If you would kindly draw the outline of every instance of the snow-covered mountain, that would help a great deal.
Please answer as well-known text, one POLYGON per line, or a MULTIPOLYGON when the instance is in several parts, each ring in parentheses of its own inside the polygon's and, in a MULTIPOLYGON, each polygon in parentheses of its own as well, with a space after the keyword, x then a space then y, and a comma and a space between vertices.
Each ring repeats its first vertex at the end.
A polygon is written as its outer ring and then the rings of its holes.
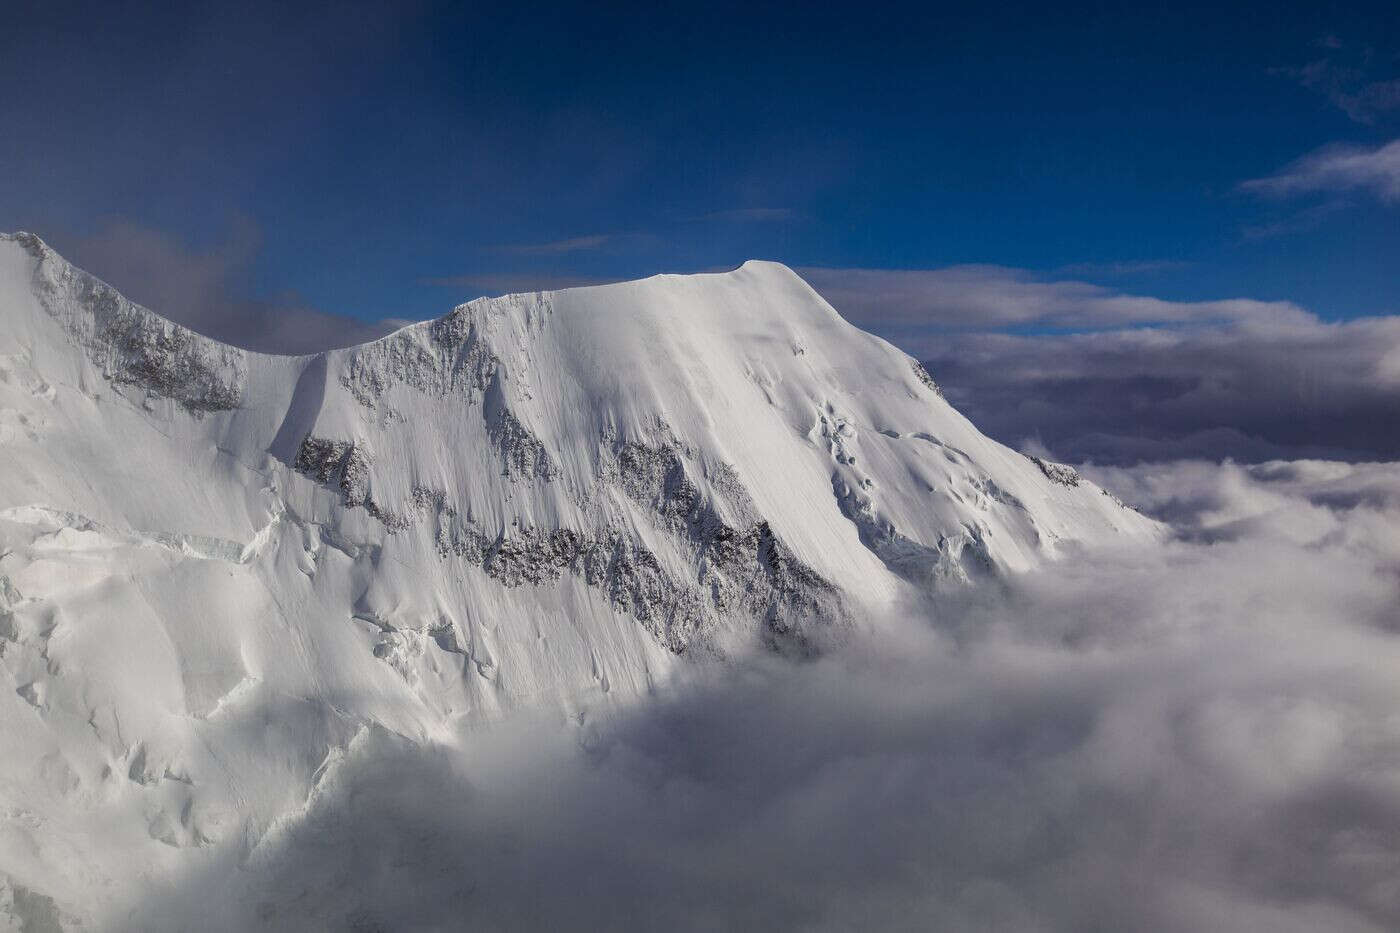
POLYGON ((385 730, 415 742, 457 741, 463 725, 531 705, 573 717, 638 696, 683 666, 753 648, 808 655, 891 613, 912 593, 982 575, 1013 574, 1054 558, 1067 546, 1153 538, 1158 527, 1063 466, 1026 457, 984 437, 945 401, 924 368, 896 348, 851 326, 787 267, 752 261, 734 271, 478 300, 369 344, 305 357, 261 356, 206 339, 129 302, 25 233, 0 237, 0 808, 0 908, 70 920, 113 915, 136 882, 177 873, 195 849, 249 854, 295 819, 329 768, 368 730, 385 730))

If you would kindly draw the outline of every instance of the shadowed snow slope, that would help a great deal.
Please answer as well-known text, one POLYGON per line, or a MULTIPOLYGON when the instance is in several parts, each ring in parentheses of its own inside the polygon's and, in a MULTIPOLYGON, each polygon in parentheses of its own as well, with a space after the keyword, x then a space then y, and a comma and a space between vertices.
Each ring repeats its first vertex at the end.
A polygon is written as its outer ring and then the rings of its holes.
POLYGON ((33 235, 0 236, 0 808, 0 902, 36 923, 111 916, 131 882, 172 875, 209 847, 250 853, 308 806, 318 783, 360 735, 383 730, 414 742, 455 741, 462 725, 532 705, 577 719, 643 692, 685 666, 750 648, 809 656, 923 588, 1027 570, 1069 546, 1153 539, 1158 527, 1061 465, 1030 459, 987 439, 946 403, 927 374, 904 353, 850 325, 785 266, 751 261, 733 272, 478 300, 364 346, 304 357, 263 356, 222 345, 159 318, 64 261, 33 235))

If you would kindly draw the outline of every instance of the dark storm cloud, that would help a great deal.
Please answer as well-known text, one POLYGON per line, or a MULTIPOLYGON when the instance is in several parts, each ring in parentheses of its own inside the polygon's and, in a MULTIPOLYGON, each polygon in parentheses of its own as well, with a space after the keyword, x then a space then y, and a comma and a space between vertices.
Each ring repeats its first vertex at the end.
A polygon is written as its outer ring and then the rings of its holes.
POLYGON ((1400 593, 1400 469, 1302 461, 1249 468, 1192 463, 1111 472, 1117 489, 1144 508, 1173 516, 1182 534, 1162 547, 1087 554, 989 588, 949 592, 810 664, 760 657, 698 676, 582 726, 522 720, 465 734, 460 749, 421 750, 381 734, 359 744, 314 792, 305 815, 286 822, 240 862, 232 853, 143 904, 134 919, 174 928, 194 917, 293 930, 307 924, 351 928, 795 929, 1380 931, 1400 925, 1400 785, 1394 608, 1400 593))
POLYGON ((1291 303, 1240 299, 1194 302, 1163 301, 1077 281, 1051 281, 1022 270, 980 266, 927 271, 807 269, 803 274, 850 320, 895 342, 924 360, 953 403, 984 431, 1014 446, 1037 442, 1059 459, 1116 463, 1196 457, 1259 460, 1285 456, 1400 457, 1400 317, 1373 317, 1332 324, 1291 303))
POLYGON ((111 284, 128 298, 172 320, 218 340, 260 352, 298 354, 351 345, 377 338, 406 322, 391 319, 369 322, 312 308, 294 295, 258 298, 251 277, 262 239, 255 223, 239 217, 219 243, 203 249, 194 248, 165 233, 121 220, 108 222, 95 234, 55 240, 52 244, 72 263, 111 284))

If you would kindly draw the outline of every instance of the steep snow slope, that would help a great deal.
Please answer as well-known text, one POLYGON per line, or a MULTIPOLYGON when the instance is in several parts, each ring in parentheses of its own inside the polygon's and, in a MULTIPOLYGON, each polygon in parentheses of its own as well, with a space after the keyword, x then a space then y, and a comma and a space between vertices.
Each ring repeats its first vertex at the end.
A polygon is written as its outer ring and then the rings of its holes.
POLYGON ((637 695, 693 658, 720 657, 750 644, 803 655, 892 610, 909 590, 1030 568, 1070 544, 1151 539, 1157 527, 1063 466, 1027 458, 985 438, 945 402, 926 372, 902 352, 850 325, 785 266, 751 261, 736 271, 480 300, 363 346, 306 357, 271 357, 224 346, 165 321, 68 264, 34 236, 0 236, 0 748, 0 907, 89 918, 110 915, 135 879, 170 877, 201 847, 249 853, 302 809, 323 774, 367 730, 387 730, 415 741, 453 741, 463 723, 536 704, 582 719, 589 708, 637 695))

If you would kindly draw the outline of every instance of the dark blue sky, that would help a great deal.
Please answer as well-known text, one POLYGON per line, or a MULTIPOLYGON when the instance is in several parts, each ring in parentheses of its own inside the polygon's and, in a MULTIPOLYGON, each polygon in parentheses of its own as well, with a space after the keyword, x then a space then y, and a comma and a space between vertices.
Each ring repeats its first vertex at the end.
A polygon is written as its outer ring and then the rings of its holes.
POLYGON ((94 248, 106 230, 136 231, 177 245, 186 257, 224 257, 239 270, 229 287, 366 318, 431 316, 478 292, 728 266, 755 256, 799 266, 925 269, 989 262, 1180 301, 1234 296, 1293 300, 1327 318, 1400 311, 1400 153, 1382 150, 1400 134, 1400 7, 1314 4, 1192 8, 1178 3, 1103 7, 856 5, 825 11, 794 5, 574 7, 337 4, 332 7, 9 3, 0 18, 0 229, 30 229, 135 295, 118 250, 94 248), (1350 163, 1332 165, 1336 147, 1354 147, 1350 163))

